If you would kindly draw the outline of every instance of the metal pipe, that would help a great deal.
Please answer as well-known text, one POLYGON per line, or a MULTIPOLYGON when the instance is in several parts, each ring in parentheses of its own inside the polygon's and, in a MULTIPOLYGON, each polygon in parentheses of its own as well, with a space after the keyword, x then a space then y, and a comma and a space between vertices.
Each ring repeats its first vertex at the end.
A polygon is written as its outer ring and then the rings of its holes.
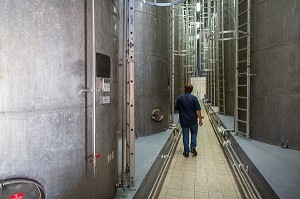
POLYGON ((243 164, 241 165, 242 169, 243 173, 244 171, 245 176, 247 179, 249 183, 252 188, 252 190, 253 190, 256 197, 260 199, 262 199, 261 195, 260 194, 256 188, 248 174, 248 173, 243 164))
POLYGON ((163 181, 164 177, 167 173, 173 157, 177 146, 181 136, 181 133, 182 129, 178 130, 177 127, 173 129, 174 135, 174 140, 171 146, 167 155, 166 154, 167 160, 166 158, 159 172, 158 176, 155 181, 153 186, 148 197, 148 199, 153 199, 158 197, 159 192, 158 187, 163 181), (177 136, 176 134, 177 131, 177 136))
POLYGON ((127 62, 126 56, 127 36, 127 19, 128 21, 127 14, 127 1, 129 0, 123 0, 123 56, 122 60, 123 70, 123 91, 122 114, 122 159, 122 163, 121 170, 122 168, 121 177, 121 186, 123 186, 124 188, 125 182, 125 156, 126 150, 125 146, 126 124, 127 119, 126 108, 126 81, 127 83, 126 74, 126 60, 127 62))
POLYGON ((250 77, 251 74, 250 69, 250 16, 250 0, 248 0, 247 3, 247 114, 247 120, 246 129, 247 137, 249 140, 250 136, 250 80, 251 82, 250 77))
MULTIPOLYGON (((174 123, 174 99, 175 95, 174 93, 174 89, 175 83, 174 85, 175 79, 175 75, 174 77, 175 69, 175 59, 174 52, 171 52, 172 56, 171 63, 171 121, 173 125, 174 123)), ((173 6, 172 9, 172 42, 172 51, 174 51, 175 45, 175 6, 173 6)))
POLYGON ((236 131, 240 130, 238 128, 238 74, 237 76, 238 72, 238 33, 238 0, 234 0, 235 2, 235 20, 234 18, 235 24, 235 49, 235 69, 236 67, 235 72, 236 70, 235 75, 235 107, 234 116, 235 120, 234 127, 236 131))
MULTIPOLYGON (((225 132, 231 131, 234 129, 226 129, 222 127, 222 126, 218 128, 217 129, 215 125, 213 125, 213 128, 215 132, 217 137, 218 141, 220 142, 229 158, 233 163, 233 166, 236 170, 249 196, 254 199, 256 198, 260 199, 262 198, 254 184, 251 179, 248 173, 237 154, 233 148, 230 141, 225 139, 225 135, 224 137, 218 136, 220 135, 216 132, 221 132, 224 136, 225 132)), ((211 114, 208 114, 210 121, 213 123, 212 121, 211 114)), ((205 107, 208 112, 208 106, 206 105, 205 107)))
POLYGON ((96 108, 96 68, 95 57, 96 53, 95 48, 95 0, 92 0, 92 57, 91 55, 92 61, 92 155, 93 175, 93 180, 95 180, 96 176, 96 112, 95 114, 96 108))
MULTIPOLYGON (((229 153, 231 157, 234 162, 234 165, 233 166, 235 167, 238 174, 241 180, 244 185, 245 189, 246 189, 249 196, 254 199, 256 197, 253 194, 251 187, 250 189, 248 185, 249 182, 246 181, 244 176, 241 171, 240 164, 241 166, 241 163, 234 150, 232 147, 230 141, 226 147, 228 148, 229 153)), ((246 175, 248 175, 247 173, 246 175)))

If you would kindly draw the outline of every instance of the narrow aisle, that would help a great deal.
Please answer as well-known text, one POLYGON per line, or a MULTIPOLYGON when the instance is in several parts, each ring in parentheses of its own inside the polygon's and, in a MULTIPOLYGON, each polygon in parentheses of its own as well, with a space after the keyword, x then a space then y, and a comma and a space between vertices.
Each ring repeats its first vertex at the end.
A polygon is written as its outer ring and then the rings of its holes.
MULTIPOLYGON (((161 191, 159 197, 161 199, 205 199, 227 199, 246 198, 234 171, 230 167, 216 137, 206 112, 204 108, 202 108, 202 114, 204 117, 204 122, 202 127, 199 127, 197 141, 197 146, 198 156, 192 156, 191 152, 189 158, 183 157, 183 145, 182 136, 179 142, 169 169, 161 191)), ((204 107, 202 103, 200 107, 204 107)))

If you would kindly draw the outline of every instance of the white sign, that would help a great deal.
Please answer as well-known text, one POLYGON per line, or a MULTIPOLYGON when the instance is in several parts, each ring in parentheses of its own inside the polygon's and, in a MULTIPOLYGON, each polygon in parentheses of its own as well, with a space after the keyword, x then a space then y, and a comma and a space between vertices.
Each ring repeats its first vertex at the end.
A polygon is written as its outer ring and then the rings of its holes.
POLYGON ((109 92, 110 90, 110 83, 105 83, 103 80, 102 88, 102 92, 109 92))
POLYGON ((101 97, 102 101, 101 99, 101 104, 106 104, 110 103, 110 96, 103 96, 101 97))

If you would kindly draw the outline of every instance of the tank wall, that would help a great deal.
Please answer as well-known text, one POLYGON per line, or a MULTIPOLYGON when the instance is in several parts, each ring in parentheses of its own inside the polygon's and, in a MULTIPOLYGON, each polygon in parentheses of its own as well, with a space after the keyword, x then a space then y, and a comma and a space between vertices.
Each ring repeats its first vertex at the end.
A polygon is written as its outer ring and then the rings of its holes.
MULTIPOLYGON (((101 92, 101 87, 102 77, 96 77, 96 90, 98 91, 96 94, 96 153, 101 154, 101 157, 97 161, 97 170, 96 181, 93 185, 93 189, 90 191, 94 194, 93 198, 114 198, 115 193, 116 191, 115 186, 118 182, 117 154, 118 152, 117 146, 118 144, 117 140, 118 138, 116 133, 119 129, 118 122, 119 111, 118 100, 118 92, 119 80, 118 76, 119 72, 118 70, 119 62, 119 30, 118 26, 119 22, 119 14, 118 1, 115 1, 116 7, 112 1, 107 1, 97 0, 95 3, 95 47, 96 53, 100 53, 110 57, 110 77, 108 81, 110 85, 110 92, 101 92), (102 104, 102 98, 107 96, 110 96, 110 102, 106 104, 102 104)), ((87 181, 87 187, 89 187, 92 182, 87 181)), ((92 151, 91 144, 88 144, 88 148, 92 151)), ((88 41, 92 37, 88 32, 88 41)))
MULTIPOLYGON (((224 61, 225 69, 224 67, 225 81, 225 114, 227 115, 234 116, 234 112, 235 102, 234 98, 235 82, 235 40, 227 40, 229 41, 224 41, 224 61)), ((226 0, 226 4, 227 6, 223 9, 227 9, 224 15, 224 29, 227 30, 234 30, 235 28, 234 23, 235 11, 234 4, 233 0, 226 0)))
MULTIPOLYGON (((103 155, 97 160, 98 166, 97 180, 93 181, 90 159, 91 153, 91 101, 90 94, 85 95, 81 90, 85 88, 91 88, 91 67, 90 52, 86 52, 86 47, 91 50, 90 35, 90 27, 86 30, 85 20, 87 15, 88 23, 91 23, 91 5, 86 5, 84 0, 64 1, 53 0, 49 1, 26 0, 21 2, 13 0, 5 0, 0 2, 0 16, 3 20, 0 24, 0 124, 0 181, 11 178, 28 178, 33 179, 40 183, 46 190, 46 198, 52 199, 61 198, 110 198, 114 195, 116 179, 116 158, 108 162, 107 156, 115 150, 114 131, 116 127, 116 121, 100 116, 116 113, 117 108, 112 102, 105 109, 99 105, 97 109, 97 153, 103 155), (84 37, 87 31, 88 38, 84 37)), ((116 67, 115 45, 112 34, 115 23, 113 12, 114 4, 110 1, 97 1, 96 17, 101 18, 103 23, 98 23, 97 26, 105 26, 105 30, 99 30, 97 38, 97 50, 110 56, 112 66, 116 67)), ((117 82, 113 81, 111 88, 111 101, 115 100, 115 93, 117 82)), ((111 72, 113 77, 117 75, 114 68, 111 72)))
MULTIPOLYGON (((182 70, 183 66, 182 56, 178 55, 174 55, 174 79, 175 77, 174 86, 174 100, 176 103, 176 99, 183 93, 184 88, 183 79, 185 75, 182 70)), ((179 17, 175 15, 180 15, 180 12, 177 10, 179 9, 174 9, 174 22, 175 25, 174 30, 174 50, 177 51, 179 50, 179 45, 182 45, 182 43, 180 39, 181 31, 182 28, 179 27, 183 25, 180 22, 180 17, 179 17)), ((180 5, 176 6, 179 7, 179 6, 180 5)))
POLYGON ((136 119, 136 131, 139 136, 143 136, 160 132, 169 127, 170 110, 169 112, 169 96, 170 92, 168 88, 169 80, 169 34, 168 19, 169 13, 167 8, 151 6, 142 3, 136 0, 135 7, 135 76, 135 99, 136 111, 135 115, 136 119), (160 108, 164 117, 162 121, 158 122, 151 119, 152 111, 157 108, 160 108))
POLYGON ((299 119, 300 117, 300 99, 299 95, 300 91, 300 67, 300 60, 299 56, 300 52, 300 31, 299 27, 300 21, 300 2, 297 0, 291 0, 288 2, 277 0, 270 0, 262 1, 254 0, 252 3, 251 28, 251 72, 257 76, 251 78, 251 121, 250 130, 252 138, 268 143, 276 145, 280 145, 282 138, 289 143, 289 148, 300 149, 299 119))

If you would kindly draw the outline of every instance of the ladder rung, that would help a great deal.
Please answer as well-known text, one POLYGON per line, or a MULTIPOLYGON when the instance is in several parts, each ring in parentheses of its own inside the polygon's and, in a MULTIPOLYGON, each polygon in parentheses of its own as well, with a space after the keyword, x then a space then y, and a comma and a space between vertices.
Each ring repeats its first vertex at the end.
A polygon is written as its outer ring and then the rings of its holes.
POLYGON ((246 23, 243 24, 237 27, 239 27, 239 28, 244 26, 248 24, 246 23))
POLYGON ((248 10, 244 10, 246 11, 240 13, 238 16, 240 16, 246 13, 247 13, 248 10))
POLYGON ((247 111, 247 109, 239 108, 236 109, 238 110, 247 111))
POLYGON ((247 99, 247 97, 238 96, 237 98, 240 99, 247 99))
POLYGON ((243 48, 238 50, 239 52, 245 50, 249 49, 247 48, 243 48))
POLYGON ((246 75, 248 73, 238 73, 238 75, 246 75))
POLYGON ((241 134, 246 136, 247 134, 243 132, 237 131, 236 132, 236 133, 241 134))
POLYGON ((236 121, 241 122, 247 124, 247 121, 242 120, 238 120, 236 121))
POLYGON ((238 85, 238 87, 246 87, 248 85, 238 85))
POLYGON ((238 62, 236 63, 243 63, 249 61, 247 60, 243 60, 238 62))
POLYGON ((239 40, 243 39, 249 35, 245 35, 243 36, 238 38, 239 40))
POLYGON ((240 4, 244 2, 246 0, 243 0, 239 2, 237 3, 240 4))

